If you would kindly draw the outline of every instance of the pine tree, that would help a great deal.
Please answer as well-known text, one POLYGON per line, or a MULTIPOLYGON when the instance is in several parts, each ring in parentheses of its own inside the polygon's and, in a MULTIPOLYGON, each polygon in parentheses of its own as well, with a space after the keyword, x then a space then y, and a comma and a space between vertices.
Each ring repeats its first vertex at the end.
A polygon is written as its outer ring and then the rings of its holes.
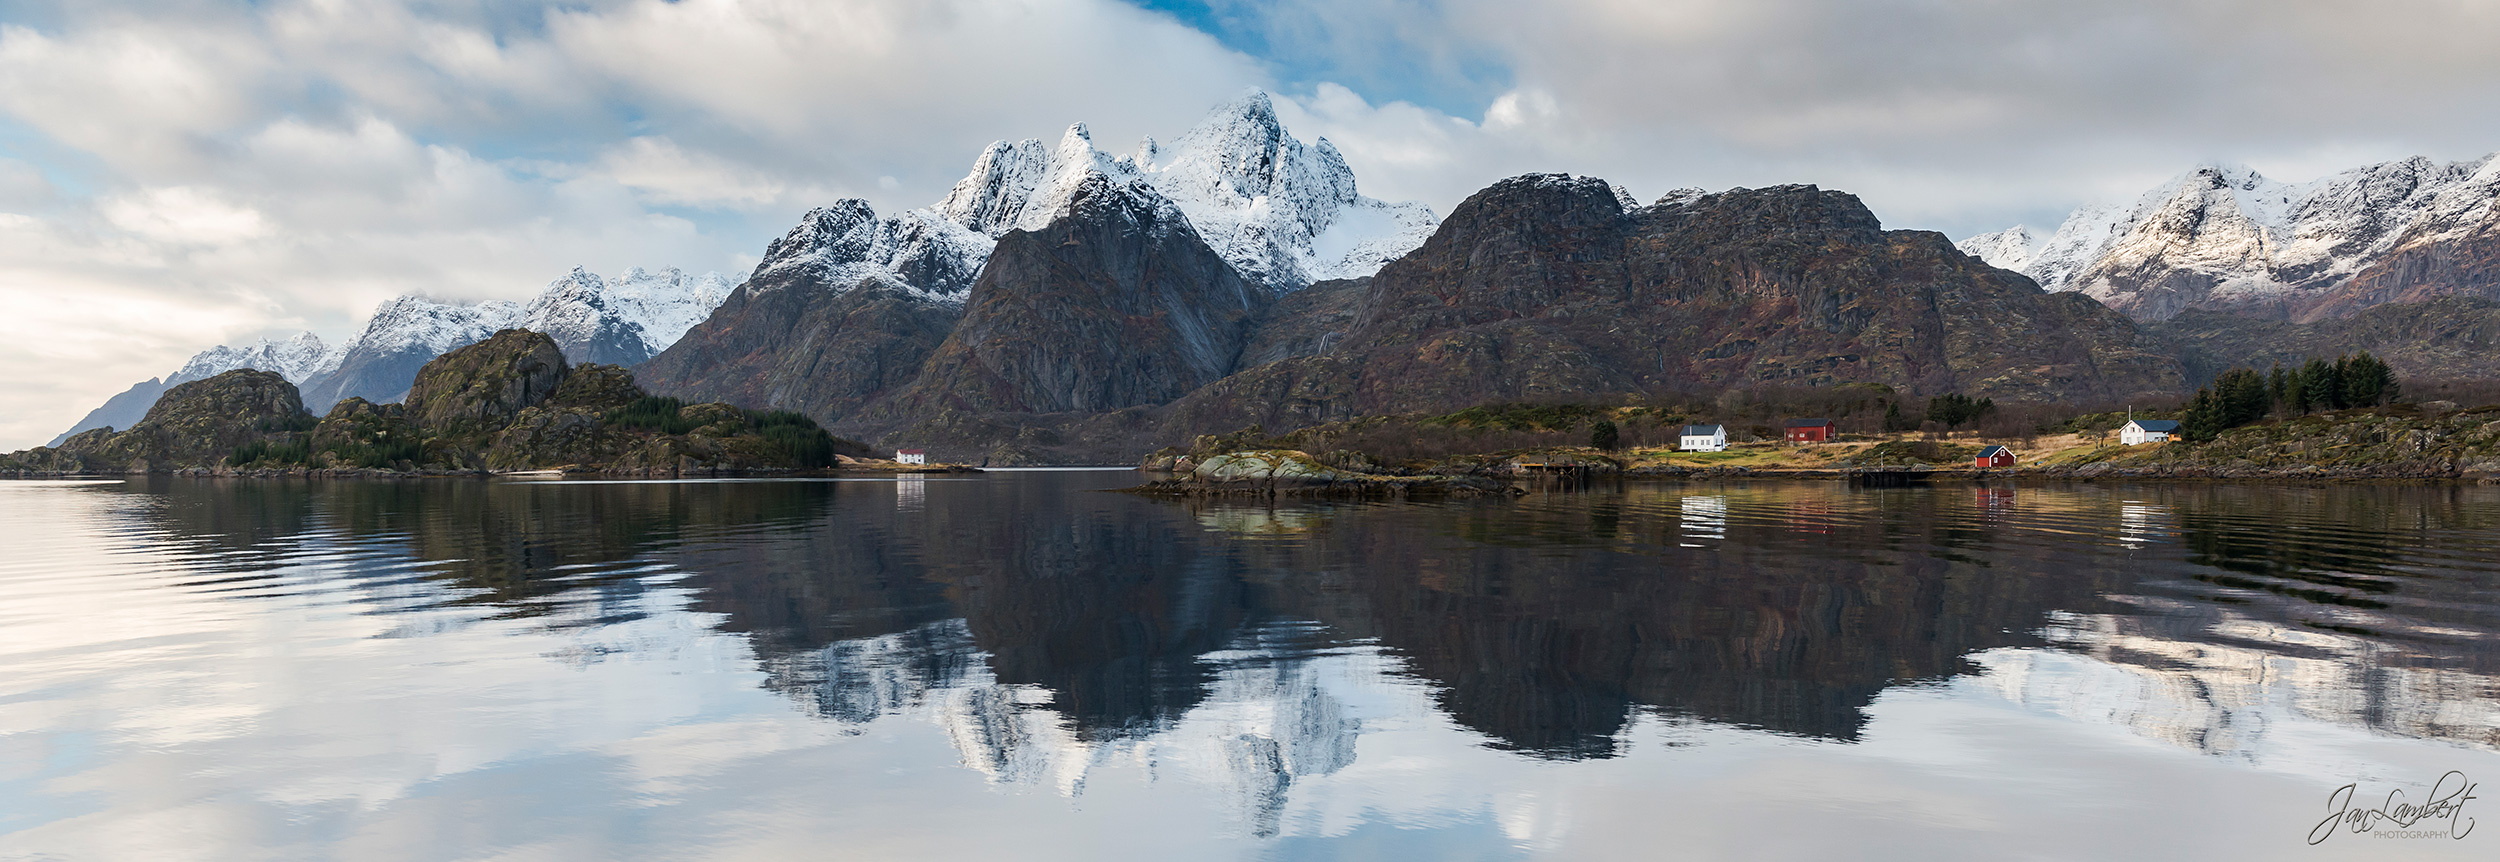
POLYGON ((2278 362, 2273 365, 2267 379, 2268 397, 2273 409, 2288 416, 2291 411, 2292 387, 2291 374, 2278 362))
POLYGON ((2302 376, 2304 384, 2304 411, 2340 409, 2337 403, 2341 396, 2341 381, 2334 367, 2322 359, 2313 358, 2303 367, 2302 376))
POLYGON ((2220 414, 2221 426, 2218 430, 2245 425, 2262 419, 2268 411, 2270 400, 2265 379, 2252 369, 2240 368, 2225 372, 2214 384, 2214 392, 2220 414))
POLYGON ((2223 406, 2220 399, 2209 386, 2198 390, 2182 416, 2182 435, 2191 442, 2204 442, 2212 440, 2226 427, 2223 406))
POLYGON ((1888 404, 1882 420, 1883 429, 1888 432, 1897 432, 1914 430, 1917 424, 1902 413, 1897 400, 1888 404))
POLYGON ((1589 445, 1600 450, 1611 451, 1619 448, 1620 441, 1618 426, 1610 420, 1599 420, 1592 428, 1589 445))

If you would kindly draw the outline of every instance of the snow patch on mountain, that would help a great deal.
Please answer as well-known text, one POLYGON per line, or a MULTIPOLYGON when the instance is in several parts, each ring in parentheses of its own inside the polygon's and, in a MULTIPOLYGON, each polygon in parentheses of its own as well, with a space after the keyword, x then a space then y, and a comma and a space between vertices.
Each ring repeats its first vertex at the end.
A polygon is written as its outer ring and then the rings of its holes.
POLYGON ((166 386, 204 379, 229 371, 246 368, 278 373, 297 384, 336 368, 344 350, 330 348, 312 332, 303 332, 283 341, 273 341, 265 338, 243 347, 220 345, 194 355, 178 370, 163 380, 166 386))
POLYGON ((864 281, 886 282, 929 301, 961 304, 995 244, 993 239, 924 208, 881 218, 865 200, 850 199, 808 212, 790 232, 768 245, 763 260, 746 282, 750 290, 770 290, 795 281, 812 281, 843 290, 864 281))
POLYGON ((2324 294, 2401 244, 2460 236, 2480 222, 2500 194, 2500 174, 2491 155, 2474 161, 2442 164, 2418 157, 2361 167, 2307 183, 2280 183, 2242 165, 2206 165, 2171 179, 2128 203, 2091 205, 2076 210, 2031 259, 2025 272, 2049 290, 2079 290, 2139 318, 2165 318, 2191 307, 2278 305, 2289 309, 2324 294))
POLYGON ((1994 267, 2022 273, 2030 264, 2036 242, 2026 227, 2020 225, 2004 230, 1975 236, 1956 243, 1958 249, 1994 267))

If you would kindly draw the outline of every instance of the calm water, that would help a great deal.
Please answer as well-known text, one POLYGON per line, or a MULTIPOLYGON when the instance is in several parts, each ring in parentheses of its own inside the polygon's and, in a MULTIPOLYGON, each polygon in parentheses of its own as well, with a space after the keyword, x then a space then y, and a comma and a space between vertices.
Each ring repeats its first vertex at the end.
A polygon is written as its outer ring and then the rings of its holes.
POLYGON ((2478 791, 2457 816, 2308 841, 2344 784, 2352 810, 2429 797, 2443 773, 2500 781, 2500 488, 2045 487, 1860 491, 1824 484, 1658 485, 1453 505, 1204 506, 1090 492, 1135 482, 1133 474, 1054 472, 903 481, 254 483, 181 480, 0 484, 0 859, 807 859, 2500 858, 2500 782, 2478 791))

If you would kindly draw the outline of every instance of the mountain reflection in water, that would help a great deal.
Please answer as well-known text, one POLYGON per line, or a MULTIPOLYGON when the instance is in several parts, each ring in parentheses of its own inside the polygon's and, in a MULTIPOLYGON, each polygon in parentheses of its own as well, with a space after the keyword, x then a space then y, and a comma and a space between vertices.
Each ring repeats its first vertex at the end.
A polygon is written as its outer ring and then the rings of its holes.
MULTIPOLYGON (((44 497, 132 502, 100 509, 116 553, 149 547, 179 592, 218 602, 271 602, 322 594, 364 613, 412 619, 386 637, 452 637, 476 620, 582 633, 689 625, 742 639, 761 685, 839 734, 856 736, 895 718, 938 726, 961 763, 993 785, 1081 797, 1097 770, 1133 767, 1224 795, 1243 836, 1285 836, 1296 787, 1337 780, 1372 756, 1357 740, 1400 722, 1448 722, 1504 756, 1560 765, 1621 757, 1646 733, 1727 727, 1810 743, 1858 744, 1886 694, 1971 685, 2033 715, 2123 728, 2143 739, 2243 765, 2296 756, 2278 724, 2319 722, 2487 754, 2500 748, 2499 492, 2447 487, 2076 486, 1854 490, 1834 484, 1635 485, 1468 504, 1191 505, 1090 492, 1133 482, 1129 474, 1045 473, 883 482, 228 482, 166 479, 7 488, 0 509, 12 531, 34 528, 44 497)), ((660 647, 593 634, 567 660, 592 664, 660 647)), ((53 556, 42 565, 103 575, 134 561, 53 556)), ((31 566, 0 564, 0 589, 41 584, 31 566)), ((32 613, 0 592, 0 627, 32 613)), ((33 792, 0 774, 0 802, 33 792)), ((0 703, 42 697, 0 682, 0 703)))

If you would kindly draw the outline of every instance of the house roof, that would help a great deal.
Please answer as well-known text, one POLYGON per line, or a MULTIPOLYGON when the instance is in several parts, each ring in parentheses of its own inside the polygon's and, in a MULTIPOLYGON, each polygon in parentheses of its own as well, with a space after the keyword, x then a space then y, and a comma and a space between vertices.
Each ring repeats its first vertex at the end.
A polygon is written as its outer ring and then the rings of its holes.
POLYGON ((1684 436, 1714 436, 1723 432, 1722 425, 1713 424, 1711 425, 1685 425, 1682 434, 1684 436))
POLYGON ((1980 451, 1978 457, 1991 458, 2000 452, 2011 455, 2011 451, 2004 446, 2000 445, 1992 445, 1984 448, 1980 451))
POLYGON ((897 453, 901 455, 923 455, 926 451, 919 449, 898 449, 897 453))
POLYGON ((2161 432, 2176 432, 2180 427, 2180 422, 2171 420, 2134 420, 2134 424, 2144 431, 2161 432))
POLYGON ((1806 427, 1827 427, 1833 424, 1832 420, 1817 418, 1812 419, 1796 419, 1788 420, 1785 427, 1793 428, 1806 427))

